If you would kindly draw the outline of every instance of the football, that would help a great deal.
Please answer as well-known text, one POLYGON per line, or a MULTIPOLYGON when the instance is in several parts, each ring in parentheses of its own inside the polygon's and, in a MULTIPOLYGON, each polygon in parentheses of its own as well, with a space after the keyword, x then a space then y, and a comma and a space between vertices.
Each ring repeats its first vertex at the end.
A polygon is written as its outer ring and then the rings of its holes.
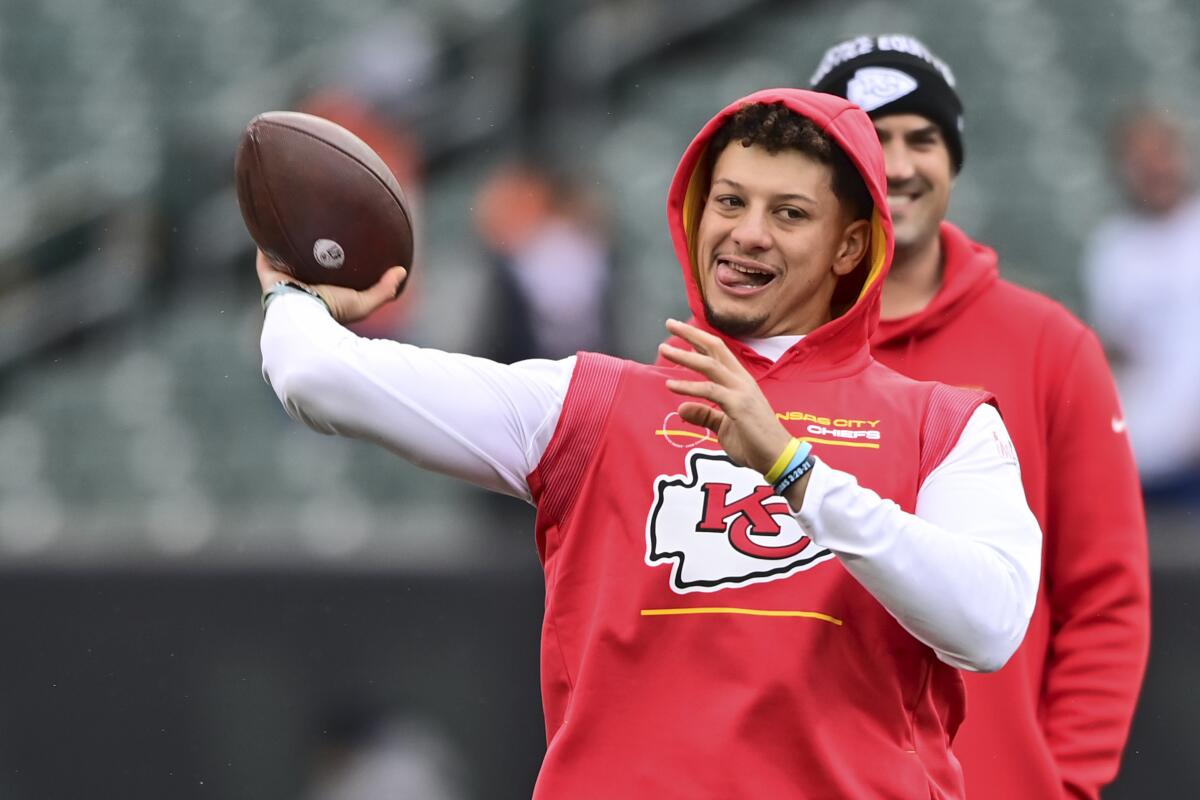
POLYGON ((236 190, 244 223, 258 247, 300 281, 310 284, 331 284, 361 290, 372 286, 388 268, 399 265, 411 269, 413 253, 413 226, 405 194, 388 166, 369 146, 345 128, 317 116, 277 110, 256 116, 248 125, 237 148, 235 163, 236 190))

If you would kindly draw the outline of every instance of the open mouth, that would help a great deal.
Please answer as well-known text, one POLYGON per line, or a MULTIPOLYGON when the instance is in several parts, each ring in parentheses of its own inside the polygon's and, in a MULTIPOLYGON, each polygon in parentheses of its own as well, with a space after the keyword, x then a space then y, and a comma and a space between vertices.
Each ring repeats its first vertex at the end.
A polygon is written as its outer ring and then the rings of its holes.
POLYGON ((889 209, 893 214, 905 211, 918 202, 925 195, 926 187, 922 186, 912 188, 898 186, 889 186, 887 201, 889 209))
POLYGON ((715 278, 723 288, 738 294, 752 293, 768 285, 777 277, 775 272, 766 267, 749 260, 729 257, 717 257, 715 278))
POLYGON ((919 191, 914 193, 894 194, 887 194, 887 200, 889 208, 893 213, 907 209, 918 201, 922 195, 919 191))

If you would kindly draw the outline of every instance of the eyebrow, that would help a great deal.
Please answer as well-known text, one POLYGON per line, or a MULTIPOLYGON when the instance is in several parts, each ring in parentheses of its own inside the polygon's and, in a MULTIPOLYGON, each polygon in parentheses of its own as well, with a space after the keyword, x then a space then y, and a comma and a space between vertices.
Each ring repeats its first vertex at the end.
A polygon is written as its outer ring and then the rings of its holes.
POLYGON ((932 135, 940 133, 940 129, 938 125, 932 123, 925 127, 909 131, 904 134, 906 138, 932 135))
POLYGON ((905 139, 909 139, 940 134, 940 127, 935 123, 931 123, 924 127, 903 131, 897 132, 884 129, 876 128, 877 134, 880 138, 898 136, 905 139))
MULTIPOLYGON (((818 202, 813 198, 807 195, 800 193, 789 193, 773 196, 773 199, 780 200, 799 200, 814 204, 818 202)), ((726 184, 738 191, 745 191, 745 187, 733 180, 724 177, 714 179, 713 184, 722 183, 726 184)))

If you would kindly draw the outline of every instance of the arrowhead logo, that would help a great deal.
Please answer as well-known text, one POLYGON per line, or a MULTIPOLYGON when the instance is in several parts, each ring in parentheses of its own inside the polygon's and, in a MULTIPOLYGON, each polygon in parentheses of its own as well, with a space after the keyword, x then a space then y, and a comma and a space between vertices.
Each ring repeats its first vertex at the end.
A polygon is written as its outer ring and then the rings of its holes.
POLYGON ((687 475, 660 475, 655 482, 655 502, 648 516, 646 563, 650 566, 672 564, 670 586, 675 593, 706 592, 781 579, 833 557, 830 551, 815 544, 800 527, 784 499, 776 495, 755 471, 734 465, 725 452, 695 449, 687 452, 687 475))
POLYGON ((847 99, 859 106, 868 113, 897 100, 909 94, 918 88, 918 82, 910 75, 897 69, 880 67, 865 67, 858 70, 847 86, 847 99))
POLYGON ((671 445, 676 448, 685 449, 691 448, 707 442, 717 444, 716 438, 708 429, 689 423, 682 419, 676 411, 671 411, 664 419, 662 427, 654 432, 661 436, 671 445))
POLYGON ((1127 429, 1127 424, 1124 418, 1113 416, 1111 422, 1111 426, 1114 433, 1119 434, 1124 433, 1127 429))

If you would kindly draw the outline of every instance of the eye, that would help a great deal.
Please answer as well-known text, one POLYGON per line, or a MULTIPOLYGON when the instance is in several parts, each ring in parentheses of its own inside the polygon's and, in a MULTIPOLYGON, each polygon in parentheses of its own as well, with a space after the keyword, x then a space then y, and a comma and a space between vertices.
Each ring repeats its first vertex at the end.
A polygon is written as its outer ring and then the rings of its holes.
POLYGON ((737 208, 743 205, 741 198, 735 195, 730 195, 719 195, 713 198, 713 201, 719 206, 726 208, 737 208))
POLYGON ((803 210, 793 206, 786 206, 779 209, 779 214, 785 219, 789 221, 797 221, 809 218, 809 214, 803 210))
POLYGON ((939 135, 933 133, 929 133, 913 137, 909 139, 909 144, 913 149, 922 150, 928 150, 938 145, 940 141, 939 135))

